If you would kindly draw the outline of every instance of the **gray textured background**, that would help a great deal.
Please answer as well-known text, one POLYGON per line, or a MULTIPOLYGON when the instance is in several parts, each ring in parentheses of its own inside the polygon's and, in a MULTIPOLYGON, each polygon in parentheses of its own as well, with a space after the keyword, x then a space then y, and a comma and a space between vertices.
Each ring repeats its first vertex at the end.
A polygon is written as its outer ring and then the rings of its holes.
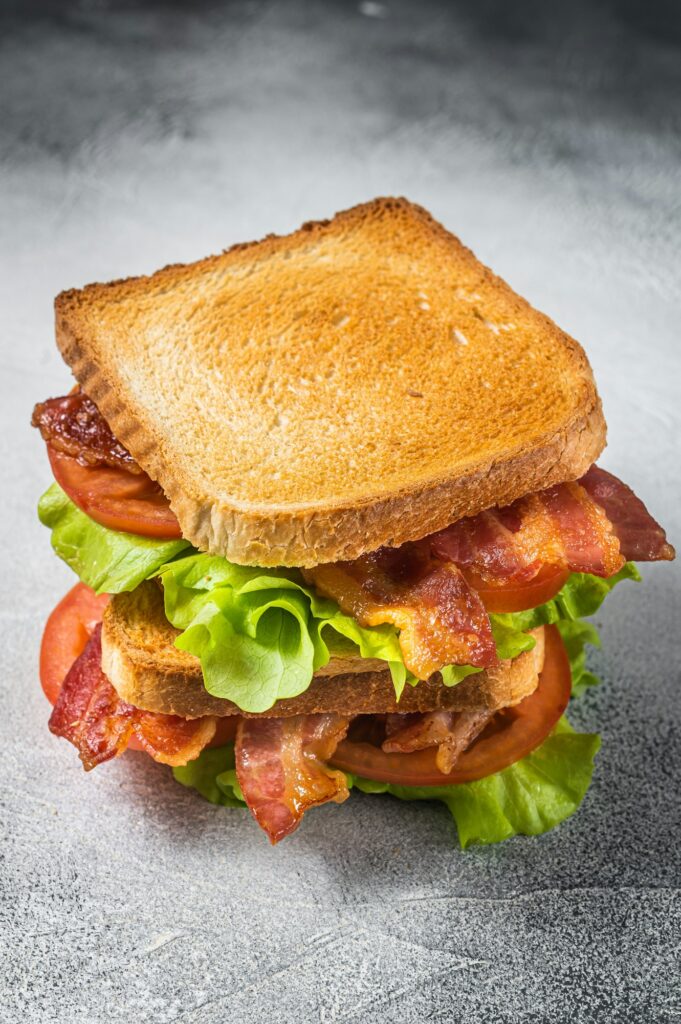
POLYGON ((605 649, 591 660, 606 682, 571 712, 572 723, 604 734, 595 782, 580 814, 548 836, 460 854, 445 809, 363 796, 311 813, 297 835, 272 851, 246 813, 217 810, 173 784, 168 770, 134 753, 86 777, 72 749, 49 735, 35 668, 42 621, 71 580, 35 519, 34 503, 50 478, 42 446, 28 426, 32 403, 69 386, 53 344, 51 302, 59 289, 187 260, 383 193, 403 193, 427 206, 513 284, 584 343, 592 358, 610 426, 610 445, 603 462, 633 485, 680 543, 678 466, 680 437, 679 278, 681 115, 681 24, 671 4, 353 3, 44 3, 3 4, 0 43, 0 254, 3 503, 0 786, 3 838, 0 850, 0 1020, 80 1022, 369 1021, 675 1021, 681 1016, 678 952, 680 939, 679 570, 668 566, 647 568, 644 586, 622 585, 600 615, 605 649))

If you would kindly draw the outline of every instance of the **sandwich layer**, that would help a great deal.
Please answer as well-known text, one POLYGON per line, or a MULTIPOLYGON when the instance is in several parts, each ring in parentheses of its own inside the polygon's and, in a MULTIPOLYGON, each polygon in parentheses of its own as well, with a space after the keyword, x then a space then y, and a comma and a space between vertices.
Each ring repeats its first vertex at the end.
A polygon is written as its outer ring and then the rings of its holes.
POLYGON ((495 276, 425 211, 404 199, 379 199, 283 237, 270 237, 190 265, 169 267, 153 275, 62 293, 56 300, 57 343, 80 384, 101 410, 119 440, 166 493, 188 541, 242 564, 302 566, 353 558, 384 545, 393 546, 432 533, 465 516, 583 474, 605 446, 605 427, 589 364, 580 346, 495 276))
POLYGON ((268 711, 260 715, 247 714, 231 701, 212 696, 205 690, 199 659, 173 646, 179 631, 172 627, 165 617, 161 590, 154 582, 146 582, 132 592, 115 595, 105 609, 102 630, 102 667, 120 697, 125 701, 143 710, 191 718, 204 716, 287 717, 292 715, 334 712, 341 715, 424 712, 441 709, 454 711, 496 709, 516 704, 536 688, 544 657, 544 628, 532 632, 537 641, 535 648, 510 661, 503 661, 487 670, 468 677, 454 687, 444 687, 439 673, 414 687, 406 686, 398 704, 390 674, 382 662, 353 659, 335 659, 315 676, 309 688, 297 697, 279 701, 268 711))

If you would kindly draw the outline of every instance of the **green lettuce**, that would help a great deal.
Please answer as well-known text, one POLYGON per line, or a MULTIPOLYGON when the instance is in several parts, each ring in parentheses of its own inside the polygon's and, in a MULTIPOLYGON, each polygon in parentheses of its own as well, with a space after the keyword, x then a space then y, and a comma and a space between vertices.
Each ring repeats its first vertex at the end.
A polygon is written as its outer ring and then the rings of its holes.
POLYGON ((189 788, 193 788, 211 803, 229 807, 245 807, 245 801, 236 776, 233 743, 213 749, 205 749, 198 758, 183 766, 173 768, 173 774, 176 781, 189 788))
POLYGON ((38 511, 40 521, 52 531, 51 542, 56 554, 66 562, 82 581, 98 593, 116 593, 133 590, 159 568, 191 545, 185 540, 164 541, 111 530, 96 523, 76 506, 55 482, 39 500, 38 511))
POLYGON ((296 570, 263 569, 233 565, 220 556, 196 553, 173 561, 156 571, 163 581, 166 617, 177 628, 183 630, 175 645, 201 658, 206 689, 215 696, 230 699, 247 712, 267 711, 277 700, 295 697, 308 688, 313 675, 335 654, 348 653, 348 647, 363 657, 387 662, 398 697, 411 677, 404 665, 395 626, 361 627, 354 618, 343 613, 335 602, 318 596, 296 570))
MULTIPOLYGON (((374 781, 347 774, 348 785, 368 794, 390 794, 402 800, 434 800, 445 803, 455 821, 460 844, 463 849, 475 844, 493 844, 518 834, 535 835, 551 830, 577 810, 590 784, 595 756, 600 746, 600 736, 593 734, 578 734, 563 717, 553 731, 537 749, 523 759, 495 774, 474 782, 430 787, 410 787, 374 781)), ((239 788, 234 769, 234 750, 231 744, 226 747, 205 751, 186 767, 172 769, 177 782, 195 789, 211 802, 231 807, 243 805, 243 796, 239 788)))
POLYGON ((521 760, 494 775, 469 783, 436 787, 416 787, 400 786, 352 777, 349 781, 364 793, 388 793, 402 800, 438 800, 446 805, 456 823, 460 846, 463 850, 472 845, 486 845, 502 841, 518 834, 536 835, 550 830, 575 812, 579 806, 591 782, 594 758, 600 746, 600 737, 596 734, 578 734, 563 717, 550 736, 534 751, 521 760))
POLYGON ((498 657, 502 660, 513 659, 523 652, 533 649, 536 643, 535 639, 526 632, 519 623, 515 622, 513 615, 502 615, 494 613, 490 613, 489 617, 498 657))
MULTIPOLYGON (((469 675, 479 673, 483 669, 468 665, 449 665, 442 668, 440 672, 443 684, 449 688, 456 685, 469 675)), ((415 685, 420 681, 415 677, 413 677, 413 685, 415 685)))
POLYGON ((600 679, 592 672, 586 668, 586 652, 585 648, 587 644, 600 647, 600 638, 597 630, 593 624, 580 620, 561 620, 556 625, 561 635, 570 662, 572 681, 571 696, 576 697, 582 696, 587 689, 600 684, 600 679))

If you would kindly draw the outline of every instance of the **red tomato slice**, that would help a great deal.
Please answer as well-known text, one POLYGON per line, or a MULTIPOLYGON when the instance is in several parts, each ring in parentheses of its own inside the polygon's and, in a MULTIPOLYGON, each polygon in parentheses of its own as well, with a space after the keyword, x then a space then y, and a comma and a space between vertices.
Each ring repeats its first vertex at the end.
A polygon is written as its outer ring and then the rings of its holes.
POLYGON ((332 759, 333 766, 368 779, 408 786, 435 786, 473 781, 498 772, 521 759, 539 746, 552 730, 567 707, 571 690, 571 676, 569 663, 560 635, 555 627, 545 627, 545 661, 537 689, 517 705, 500 711, 459 760, 453 771, 445 776, 436 768, 434 748, 407 754, 385 754, 379 746, 366 742, 342 741, 332 759))
MULTIPOLYGON (((109 595, 96 595, 86 584, 78 583, 64 596, 51 613, 45 625, 40 652, 40 680, 44 692, 51 704, 55 704, 64 679, 76 658, 81 654, 96 624, 101 620, 104 609, 109 600, 109 595)), ((214 747, 220 746, 234 739, 238 722, 238 716, 229 716, 218 720, 216 733, 209 746, 214 747)), ((143 749, 133 737, 128 748, 139 750, 143 749)))
POLYGON ((75 504, 95 521, 110 529, 163 539, 176 539, 182 536, 180 526, 160 486, 143 473, 133 474, 121 469, 103 466, 83 466, 74 458, 58 451, 47 444, 48 454, 55 480, 75 504))
POLYGON ((536 607, 554 598, 570 575, 569 569, 556 566, 546 566, 530 581, 510 581, 496 584, 488 582, 474 572, 464 571, 467 582, 480 596, 487 611, 495 613, 518 612, 536 607))
POLYGON ((40 653, 40 676, 42 687, 48 699, 52 704, 56 702, 63 680, 76 659, 82 652, 96 624, 101 621, 104 609, 109 600, 109 595, 97 595, 86 585, 78 583, 60 601, 49 616, 43 634, 40 653))

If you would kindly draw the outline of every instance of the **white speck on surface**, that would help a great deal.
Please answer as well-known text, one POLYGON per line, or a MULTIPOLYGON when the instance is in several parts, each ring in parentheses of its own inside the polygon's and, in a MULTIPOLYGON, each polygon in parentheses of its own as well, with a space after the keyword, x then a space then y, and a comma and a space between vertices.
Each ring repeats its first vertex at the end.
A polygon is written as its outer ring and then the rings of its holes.
POLYGON ((151 939, 148 945, 141 950, 141 955, 145 956, 155 952, 170 943, 181 937, 182 933, 169 931, 170 932, 163 932, 151 939))
POLYGON ((367 17, 374 18, 385 18, 388 16, 389 10, 386 4, 380 3, 373 0, 363 0, 358 7, 360 13, 367 17))

